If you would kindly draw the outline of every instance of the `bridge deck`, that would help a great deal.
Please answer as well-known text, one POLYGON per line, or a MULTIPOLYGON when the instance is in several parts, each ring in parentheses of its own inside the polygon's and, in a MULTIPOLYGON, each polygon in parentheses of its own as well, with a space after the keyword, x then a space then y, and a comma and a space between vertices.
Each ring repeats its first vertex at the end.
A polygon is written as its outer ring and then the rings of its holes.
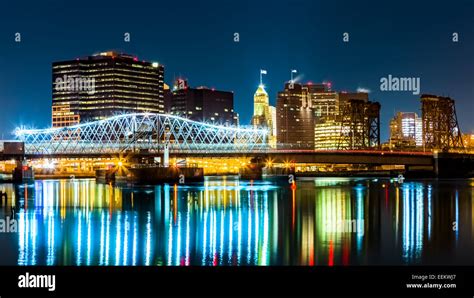
MULTIPOLYGON (((433 165, 433 154, 429 152, 400 152, 360 150, 340 151, 325 151, 303 150, 258 150, 246 152, 220 152, 192 151, 170 152, 170 157, 183 158, 205 158, 260 157, 266 160, 269 159, 276 163, 292 162, 299 163, 323 163, 346 164, 361 164, 384 165, 433 165)), ((53 154, 49 155, 27 154, 24 157, 28 159, 53 158, 115 158, 120 154, 75 154, 53 154)), ((157 153, 141 152, 139 153, 127 152, 120 155, 125 156, 148 157, 157 157, 162 155, 162 153, 157 153)), ((11 155, 4 155, 0 154, 0 160, 9 160, 16 157, 11 155)))

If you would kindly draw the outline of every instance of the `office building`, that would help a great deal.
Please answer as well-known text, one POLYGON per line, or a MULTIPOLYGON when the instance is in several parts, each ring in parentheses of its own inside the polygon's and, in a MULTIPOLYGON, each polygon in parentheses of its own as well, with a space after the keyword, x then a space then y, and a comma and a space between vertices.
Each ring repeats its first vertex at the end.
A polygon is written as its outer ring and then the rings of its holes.
POLYGON ((308 83, 303 86, 303 90, 304 94, 308 97, 309 101, 315 115, 315 121, 318 122, 324 121, 326 119, 334 119, 334 116, 338 114, 339 107, 338 98, 338 93, 334 91, 330 90, 330 83, 320 83, 316 84, 308 83))
POLYGON ((238 121, 238 117, 236 113, 234 113, 234 97, 233 92, 210 89, 203 86, 195 88, 189 87, 187 81, 183 79, 177 79, 174 84, 171 100, 170 109, 171 114, 201 122, 206 122, 221 125, 237 125, 238 121))
POLYGON ((268 94, 265 89, 263 83, 260 83, 254 95, 254 111, 253 116, 251 121, 252 125, 256 128, 262 129, 268 129, 268 137, 267 141, 273 149, 276 145, 277 139, 275 133, 276 128, 276 124, 274 121, 276 116, 276 112, 275 107, 269 105, 269 98, 268 94))
POLYGON ((88 122, 103 119, 118 114, 138 112, 164 113, 164 66, 158 63, 140 60, 136 57, 126 54, 120 54, 116 52, 104 52, 92 56, 59 62, 54 62, 52 67, 53 91, 52 110, 53 114, 52 121, 54 127, 66 126, 80 122, 88 122))
POLYGON ((422 124, 422 120, 416 113, 412 112, 398 112, 395 117, 391 119, 390 124, 390 148, 397 148, 401 149, 406 148, 420 147, 423 143, 422 124))
POLYGON ((462 137, 464 145, 464 148, 471 151, 474 150, 474 133, 466 133, 468 134, 463 134, 462 137))
POLYGON ((349 127, 345 126, 343 127, 341 122, 334 119, 329 119, 315 124, 315 130, 314 134, 315 136, 314 145, 315 150, 337 150, 339 147, 342 140, 341 135, 347 134, 349 127))
POLYGON ((288 82, 285 86, 284 90, 278 93, 276 110, 277 116, 277 142, 280 146, 284 146, 305 149, 314 149, 314 130, 315 118, 312 105, 311 97, 308 95, 307 88, 301 84, 288 82))

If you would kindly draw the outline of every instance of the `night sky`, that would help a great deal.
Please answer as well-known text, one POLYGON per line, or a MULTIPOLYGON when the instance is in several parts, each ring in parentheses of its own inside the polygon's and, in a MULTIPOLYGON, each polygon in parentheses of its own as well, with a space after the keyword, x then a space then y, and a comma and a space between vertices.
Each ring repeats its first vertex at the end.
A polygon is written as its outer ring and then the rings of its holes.
POLYGON ((271 104, 275 104, 277 92, 283 89, 284 82, 290 79, 290 69, 297 69, 304 82, 331 81, 334 90, 354 91, 360 87, 371 90, 370 98, 382 103, 381 120, 382 142, 388 137, 388 124, 395 111, 420 111, 419 95, 414 95, 410 92, 380 92, 380 79, 389 75, 400 77, 421 77, 421 92, 449 96, 455 99, 462 132, 474 132, 474 0, 430 1, 344 1, 340 0, 274 1, 85 1, 19 1, 0 3, 0 138, 5 139, 13 138, 10 133, 18 125, 41 128, 51 125, 51 65, 53 61, 67 60, 108 50, 114 50, 137 55, 140 59, 159 62, 165 65, 165 82, 171 84, 175 76, 187 77, 191 86, 205 86, 234 91, 236 112, 240 113, 241 124, 249 124, 253 109, 253 95, 259 81, 259 69, 267 69, 268 75, 264 78, 271 104), (343 32, 350 33, 350 43, 342 43, 343 32), (15 32, 21 32, 22 43, 14 43, 15 32), (452 43, 452 32, 459 32, 459 43, 452 43), (125 31, 131 33, 131 43, 126 43, 123 39, 125 31), (234 32, 240 33, 240 42, 234 42, 234 32))

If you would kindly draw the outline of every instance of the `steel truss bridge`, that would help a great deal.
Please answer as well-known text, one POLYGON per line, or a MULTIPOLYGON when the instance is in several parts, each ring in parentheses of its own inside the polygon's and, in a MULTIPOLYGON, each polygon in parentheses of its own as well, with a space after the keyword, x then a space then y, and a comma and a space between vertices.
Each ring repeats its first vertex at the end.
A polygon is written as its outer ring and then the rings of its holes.
POLYGON ((15 133, 18 139, 25 143, 25 153, 29 155, 79 155, 102 154, 114 154, 128 152, 147 152, 157 154, 164 151, 166 145, 170 153, 220 153, 260 152, 268 148, 267 139, 268 130, 240 127, 222 126, 198 122, 176 116, 164 114, 140 113, 134 113, 115 116, 102 120, 65 127, 42 129, 17 129, 15 133))

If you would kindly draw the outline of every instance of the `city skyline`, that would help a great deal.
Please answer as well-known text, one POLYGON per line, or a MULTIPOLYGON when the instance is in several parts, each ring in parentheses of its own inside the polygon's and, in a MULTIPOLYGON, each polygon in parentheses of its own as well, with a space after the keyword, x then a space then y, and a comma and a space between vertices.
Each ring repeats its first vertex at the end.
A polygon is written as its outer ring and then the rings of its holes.
MULTIPOLYGON (((225 10, 216 2, 209 2, 198 8, 197 13, 215 17, 223 26, 214 26, 208 18, 201 22, 195 18, 178 24, 175 35, 169 33, 171 26, 161 29, 165 34, 161 41, 150 30, 160 28, 131 17, 134 21, 110 30, 85 30, 87 34, 76 28, 57 32, 57 38, 49 37, 53 27, 44 23, 34 28, 30 26, 39 12, 53 14, 61 8, 59 4, 46 12, 35 4, 21 11, 13 6, 12 13, 5 20, 13 18, 20 20, 32 18, 17 29, 13 21, 2 28, 0 37, 10 41, 0 52, 0 97, 7 107, 0 112, 0 132, 4 138, 10 138, 14 128, 21 125, 43 128, 51 125, 51 63, 113 49, 136 55, 141 59, 160 62, 165 65, 165 83, 170 84, 174 77, 182 76, 188 78, 192 86, 204 85, 234 92, 234 109, 240 116, 240 124, 251 124, 253 95, 259 83, 258 73, 261 68, 268 71, 265 82, 271 105, 276 106, 277 92, 281 91, 288 80, 292 69, 297 69, 302 82, 332 81, 334 91, 355 91, 359 88, 369 89, 371 99, 381 103, 381 140, 386 141, 389 136, 389 122, 397 111, 420 113, 420 97, 409 92, 383 92, 379 90, 381 78, 391 75, 421 77, 421 92, 450 96, 455 99, 461 132, 471 133, 474 123, 469 114, 473 109, 472 94, 473 60, 469 54, 473 50, 472 29, 466 8, 473 7, 469 1, 460 1, 447 8, 432 4, 428 9, 434 17, 457 13, 457 22, 446 26, 435 24, 438 31, 426 26, 419 27, 417 33, 401 32, 387 34, 384 38, 375 35, 388 27, 402 12, 408 15, 400 26, 408 28, 412 24, 418 24, 423 5, 416 4, 411 13, 395 7, 389 15, 379 11, 374 15, 377 5, 363 2, 356 7, 350 3, 339 2, 332 4, 298 2, 298 8, 284 2, 281 7, 273 8, 263 3, 238 3, 233 10, 225 10), (324 16, 313 17, 309 12, 300 13, 299 18, 309 36, 327 42, 321 43, 303 39, 305 47, 298 47, 293 44, 301 41, 301 29, 287 21, 286 27, 272 21, 286 9, 290 12, 310 10, 316 14, 323 8, 334 11, 335 26, 329 29, 324 16), (372 21, 383 26, 367 28, 367 20, 349 26, 351 18, 347 13, 351 8, 373 15, 372 21), (263 6, 269 13, 262 20, 254 11, 263 6), (451 42, 451 32, 458 32, 461 40, 457 43, 451 42), (22 32, 22 42, 14 43, 14 32, 22 32), (343 43, 342 34, 347 31, 350 35, 349 43, 343 43), (130 31, 131 43, 124 42, 122 35, 130 31), (230 20, 218 14, 219 10, 229 12, 230 20), (244 15, 247 20, 246 26, 236 20, 244 15), (44 38, 48 45, 34 44, 44 38), (234 33, 239 33, 239 42, 234 42, 234 33), (431 46, 428 56, 424 45, 431 46), (183 44, 192 44, 192 47, 183 48, 183 44), (196 20, 195 28, 189 25, 196 20)), ((99 16, 91 12, 90 21, 85 27, 92 27, 99 22, 99 16)), ((66 28, 73 25, 58 15, 66 28)), ((101 22, 114 21, 108 16, 102 17, 101 22)), ((166 6, 162 8, 177 13, 174 8, 166 6)))
MULTIPOLYGON (((137 63, 147 63, 151 66, 152 62, 144 60, 139 60, 138 56, 136 56, 132 53, 128 53, 115 51, 107 51, 91 54, 87 56, 78 57, 69 61, 55 61, 52 63, 53 69, 53 79, 52 83, 53 87, 53 113, 52 117, 53 119, 52 126, 55 127, 54 120, 54 101, 54 93, 62 90, 61 88, 57 89, 59 85, 57 80, 60 79, 61 83, 67 86, 67 76, 63 77, 59 77, 55 72, 57 65, 63 64, 74 63, 77 61, 87 61, 91 59, 95 59, 98 57, 108 56, 113 54, 119 56, 123 55, 134 61, 137 61, 137 63)), ((288 84, 293 85, 293 84, 302 85, 315 85, 315 87, 318 85, 324 86, 324 88, 328 88, 329 92, 340 94, 340 96, 345 95, 346 93, 355 95, 353 94, 359 93, 366 96, 370 94, 370 90, 363 88, 357 88, 356 92, 343 90, 345 91, 332 89, 332 82, 323 81, 323 82, 306 81, 300 80, 300 77, 293 78, 294 74, 298 72, 297 70, 291 70, 291 79, 284 82, 284 90, 288 90, 287 89, 288 84)), ((267 75, 269 71, 260 69, 260 80, 256 92, 258 93, 261 88, 267 88, 267 85, 264 83, 262 75, 263 74, 267 75)), ((185 80, 187 85, 188 78, 183 79, 180 75, 179 77, 175 78, 175 82, 165 82, 165 86, 167 84, 171 85, 175 84, 181 80, 185 80)), ((393 117, 401 113, 412 113, 417 114, 419 111, 414 112, 410 111, 406 111, 402 110, 397 110, 393 117)), ((167 110, 171 110, 171 106, 164 106, 160 112, 161 113, 167 113, 166 109, 167 110)), ((119 112, 120 108, 116 108, 117 112, 113 115, 120 115, 128 111, 119 112)), ((278 91, 276 98, 276 104, 278 104, 278 97, 280 93, 286 91, 278 91)), ((381 140, 390 143, 391 141, 390 136, 386 140, 381 140)), ((78 83, 76 78, 74 87, 77 88, 78 83)), ((213 91, 216 89, 213 87, 205 90, 213 91)), ((158 65, 160 63, 153 62, 153 67, 158 67, 154 65, 158 65)), ((389 125, 389 136, 391 135, 391 125, 389 125)), ((85 120, 85 122, 89 122, 94 121, 93 119, 85 120)), ((202 86, 195 90, 199 90, 199 88, 209 88, 206 86, 202 86)), ((180 115, 185 118, 189 118, 188 115, 180 115)), ((249 126, 249 123, 241 123, 245 126, 249 126)), ((415 95, 421 95, 418 89, 417 94, 413 93, 415 95)), ((79 124, 79 122, 74 123, 70 123, 69 125, 79 124)), ((83 80, 88 77, 79 78, 79 80, 83 80)), ((94 92, 87 91, 88 93, 93 95, 94 92)), ((92 87, 87 85, 84 82, 85 87, 92 87)), ((392 80, 391 75, 389 75, 389 80, 392 80)), ((233 91, 229 92, 225 91, 230 94, 233 94, 233 91)), ((194 119, 196 121, 202 121, 204 120, 194 119)), ((163 104, 161 100, 157 103, 163 104)), ((267 95, 268 99, 272 96, 267 95)), ((254 120, 251 120, 250 126, 254 120)), ((270 107, 275 108, 271 104, 270 107)), ((188 89, 187 86, 183 89, 188 89)), ((162 68, 164 67, 161 65, 159 66, 162 68)), ((175 91, 173 88, 173 94, 175 91)), ((467 133, 464 130, 463 133, 467 133)), ((79 85, 84 83, 81 82, 79 85)), ((289 87, 292 89, 294 87, 289 87)), ((132 110, 128 112, 133 112, 132 110)), ((219 124, 218 122, 214 124, 219 124)), ((64 88, 67 90, 67 87, 64 88)), ((252 112, 255 113, 255 110, 252 112)), ((265 94, 267 94, 265 90, 265 94)), ((392 121, 392 117, 390 121, 392 121)))

